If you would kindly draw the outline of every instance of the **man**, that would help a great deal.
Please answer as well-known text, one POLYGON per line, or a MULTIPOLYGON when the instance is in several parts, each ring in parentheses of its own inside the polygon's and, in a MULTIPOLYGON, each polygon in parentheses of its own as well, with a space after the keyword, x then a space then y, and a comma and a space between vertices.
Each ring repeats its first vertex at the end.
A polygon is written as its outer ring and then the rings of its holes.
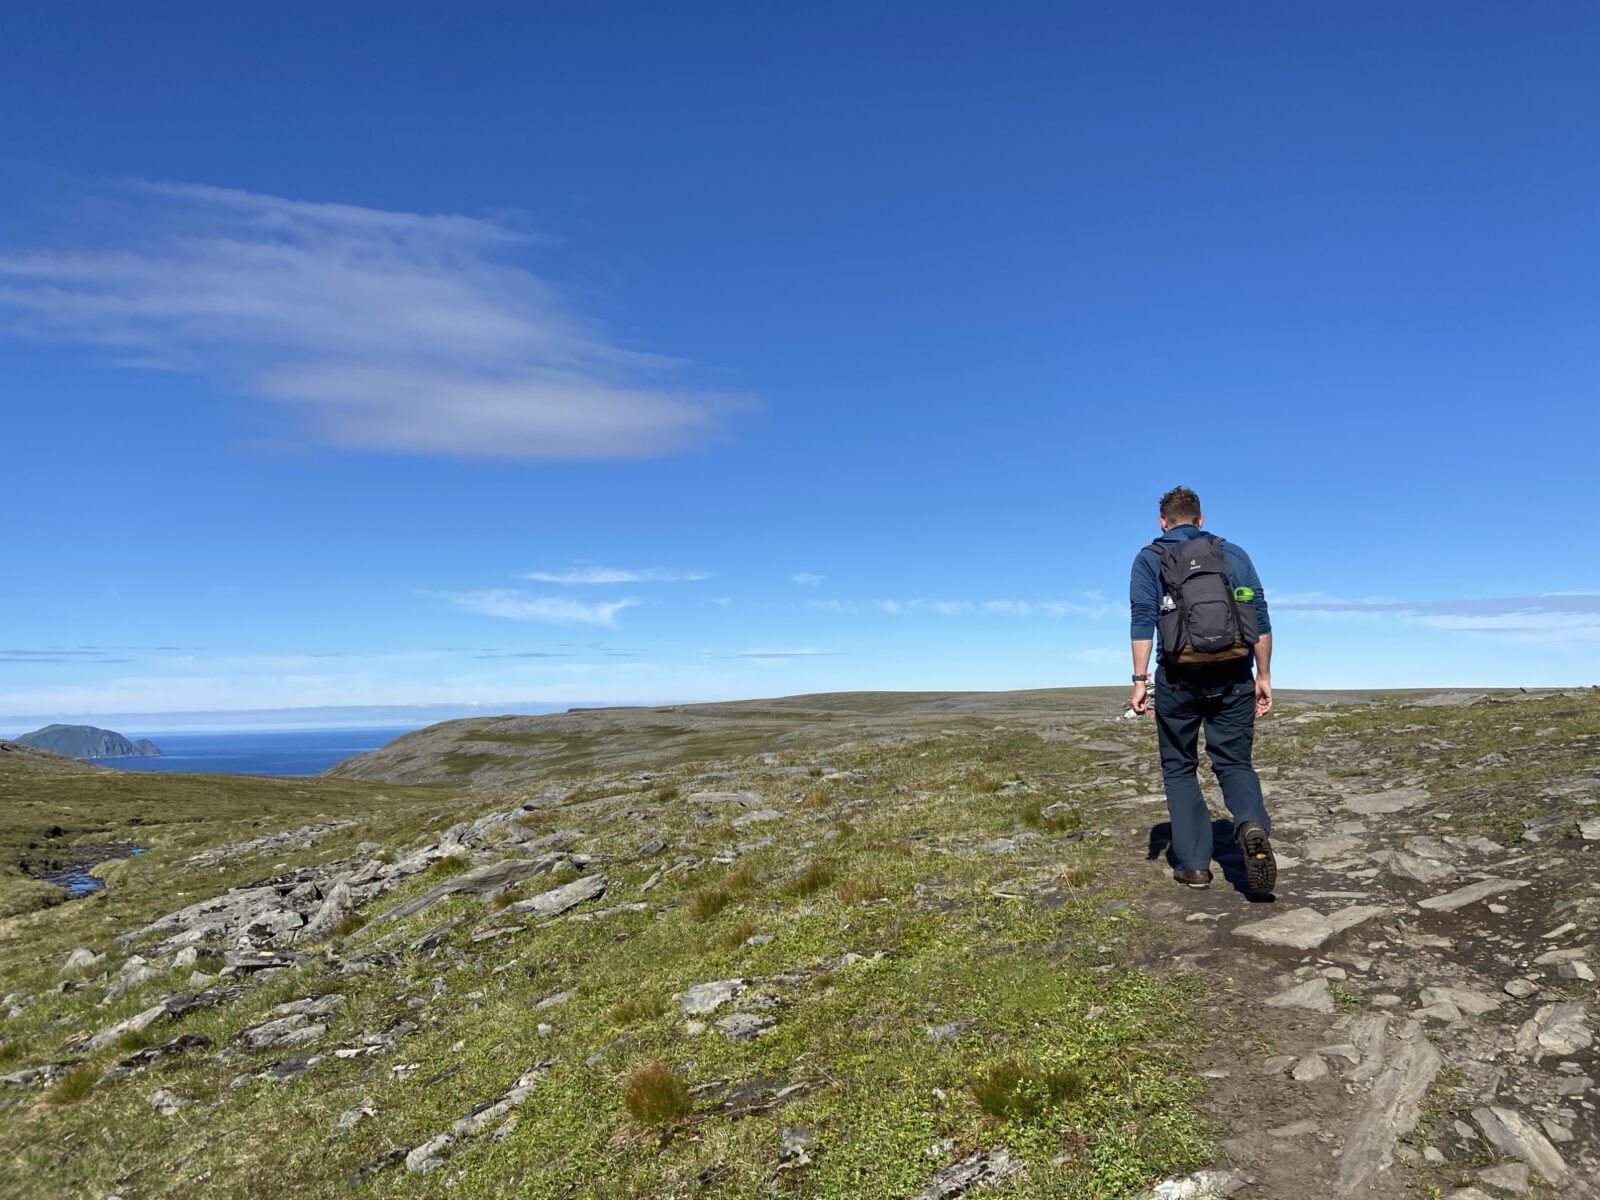
POLYGON ((1250 557, 1237 546, 1202 532, 1205 520, 1195 491, 1177 486, 1160 499, 1161 537, 1138 553, 1132 567, 1130 593, 1133 688, 1128 707, 1140 716, 1150 709, 1149 662, 1158 626, 1161 643, 1154 704, 1166 797, 1171 821, 1174 880, 1196 889, 1210 886, 1213 848, 1212 824, 1197 779, 1197 737, 1203 724, 1208 754, 1234 822, 1234 835, 1244 855, 1248 890, 1268 894, 1276 879, 1276 865, 1269 839, 1270 825, 1258 776, 1251 762, 1255 719, 1271 710, 1271 629, 1264 589, 1250 557))

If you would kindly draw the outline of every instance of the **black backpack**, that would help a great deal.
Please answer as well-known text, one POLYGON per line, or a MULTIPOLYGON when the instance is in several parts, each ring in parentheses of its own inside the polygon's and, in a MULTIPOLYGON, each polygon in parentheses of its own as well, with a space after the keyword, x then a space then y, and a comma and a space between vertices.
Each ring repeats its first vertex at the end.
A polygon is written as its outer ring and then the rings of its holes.
POLYGON ((1160 580, 1163 593, 1159 623, 1162 657, 1167 662, 1183 666, 1234 662, 1249 657, 1259 637, 1254 604, 1239 603, 1221 538, 1205 534, 1187 541, 1171 543, 1155 542, 1150 546, 1160 554, 1160 580))

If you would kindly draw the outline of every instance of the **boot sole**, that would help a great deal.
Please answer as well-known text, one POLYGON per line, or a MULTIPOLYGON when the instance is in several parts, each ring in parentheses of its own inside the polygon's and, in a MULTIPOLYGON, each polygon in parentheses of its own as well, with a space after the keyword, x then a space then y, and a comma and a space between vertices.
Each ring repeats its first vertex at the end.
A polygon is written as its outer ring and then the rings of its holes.
POLYGON ((1240 841, 1245 862, 1247 887, 1252 893, 1264 894, 1272 892, 1276 882, 1277 872, 1275 857, 1266 834, 1253 830, 1240 841))

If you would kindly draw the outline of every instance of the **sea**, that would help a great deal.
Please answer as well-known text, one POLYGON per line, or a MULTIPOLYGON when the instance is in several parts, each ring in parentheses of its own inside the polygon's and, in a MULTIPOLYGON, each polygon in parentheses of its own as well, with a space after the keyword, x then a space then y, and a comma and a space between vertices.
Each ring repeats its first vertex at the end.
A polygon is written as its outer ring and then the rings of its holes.
POLYGON ((129 771, 214 773, 268 776, 313 776, 347 758, 382 746, 415 726, 378 728, 176 732, 148 734, 128 732, 130 738, 147 736, 163 753, 155 757, 94 759, 96 765, 129 771))

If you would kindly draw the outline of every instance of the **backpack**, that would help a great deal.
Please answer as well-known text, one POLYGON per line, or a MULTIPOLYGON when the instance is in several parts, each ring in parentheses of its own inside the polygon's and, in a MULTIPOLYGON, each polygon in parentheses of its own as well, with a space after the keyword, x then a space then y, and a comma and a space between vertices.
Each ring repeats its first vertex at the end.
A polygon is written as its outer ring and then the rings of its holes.
POLYGON ((1181 666, 1228 663, 1248 658, 1259 638, 1255 605, 1239 602, 1221 538, 1204 534, 1187 541, 1172 543, 1155 542, 1150 546, 1160 554, 1160 580, 1163 593, 1159 623, 1162 660, 1181 666))

